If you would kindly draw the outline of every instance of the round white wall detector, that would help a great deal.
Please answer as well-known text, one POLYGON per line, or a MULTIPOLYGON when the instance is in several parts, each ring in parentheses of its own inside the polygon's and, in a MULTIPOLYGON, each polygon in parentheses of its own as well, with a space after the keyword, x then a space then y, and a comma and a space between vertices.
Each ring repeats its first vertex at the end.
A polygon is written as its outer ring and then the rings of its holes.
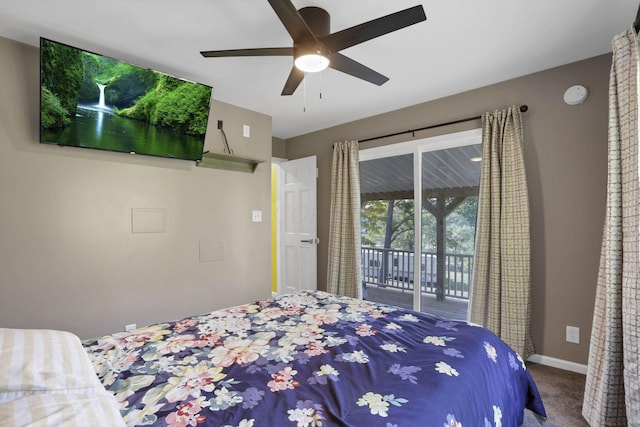
POLYGON ((573 85, 566 90, 563 97, 565 103, 569 105, 576 105, 582 103, 587 98, 588 92, 585 86, 579 85, 573 85))

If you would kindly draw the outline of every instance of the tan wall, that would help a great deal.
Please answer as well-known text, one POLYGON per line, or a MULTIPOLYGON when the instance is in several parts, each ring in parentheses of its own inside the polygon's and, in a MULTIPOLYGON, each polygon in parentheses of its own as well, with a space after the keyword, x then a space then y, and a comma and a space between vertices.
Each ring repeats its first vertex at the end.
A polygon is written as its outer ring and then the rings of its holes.
MULTIPOLYGON (((532 221, 532 278, 533 294, 532 333, 537 353, 582 364, 587 361, 606 194, 607 132, 607 93, 610 54, 598 57, 381 115, 361 120, 287 140, 286 154, 292 159, 313 155, 318 155, 318 226, 320 241, 318 261, 318 281, 320 289, 326 287, 327 245, 330 193, 331 146, 335 141, 366 138, 478 115, 486 111, 513 105, 527 104, 530 110, 524 114, 526 168, 529 186, 532 221), (563 90, 574 84, 583 84, 590 90, 589 97, 583 105, 569 106, 562 101, 563 90), (578 326, 581 330, 581 344, 565 343, 565 325, 578 326)), ((480 127, 479 121, 418 133, 422 137, 480 127)), ((362 149, 409 140, 411 135, 361 144, 362 149)))
POLYGON ((272 156, 277 158, 286 159, 286 141, 280 138, 274 137, 272 139, 272 156))
MULTIPOLYGON (((142 325, 179 318, 270 296, 270 162, 262 163, 254 174, 199 168, 192 162, 44 145, 38 143, 39 79, 39 61, 37 48, 0 38, 0 327, 56 328, 70 330, 86 338, 121 330, 125 324, 136 323, 142 325), (131 208, 166 208, 166 233, 136 234, 131 233, 131 208), (213 247, 225 242, 224 261, 199 262, 200 241, 213 247), (251 210, 263 210, 263 223, 251 223, 251 210)), ((205 149, 222 151, 222 142, 216 128, 217 120, 221 118, 234 153, 271 160, 271 117, 214 101, 205 149), (242 124, 252 125, 251 139, 242 138, 242 124)))

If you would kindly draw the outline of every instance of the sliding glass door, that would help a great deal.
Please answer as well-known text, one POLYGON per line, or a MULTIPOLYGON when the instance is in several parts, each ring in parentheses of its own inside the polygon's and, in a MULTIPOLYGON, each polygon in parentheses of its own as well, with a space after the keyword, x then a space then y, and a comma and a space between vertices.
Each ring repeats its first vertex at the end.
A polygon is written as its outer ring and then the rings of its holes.
POLYGON ((470 292, 474 248, 476 212, 481 160, 480 131, 475 130, 467 132, 361 151, 362 251, 363 285, 366 299, 414 309, 453 319, 466 319, 470 292))

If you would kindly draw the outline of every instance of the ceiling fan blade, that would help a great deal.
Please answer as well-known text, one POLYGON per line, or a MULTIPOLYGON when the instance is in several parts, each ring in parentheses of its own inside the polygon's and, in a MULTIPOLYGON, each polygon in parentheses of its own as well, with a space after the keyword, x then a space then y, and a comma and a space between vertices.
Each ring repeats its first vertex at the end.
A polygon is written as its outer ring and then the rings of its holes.
POLYGON ((315 37, 302 17, 290 0, 267 0, 296 44, 314 41, 315 43, 315 37))
POLYGON ((330 63, 329 67, 353 76, 377 85, 380 86, 389 80, 389 78, 367 67, 362 64, 339 53, 334 53, 330 55, 330 63))
POLYGON ((422 4, 358 25, 319 38, 327 47, 331 52, 336 52, 383 35, 426 20, 426 16, 422 4))
POLYGON ((223 50, 201 51, 202 56, 207 57, 227 57, 250 56, 293 56, 293 47, 284 47, 282 48, 261 48, 241 49, 223 50))
POLYGON ((292 95, 300 84, 304 78, 305 74, 294 66, 291 71, 282 91, 281 95, 283 96, 292 95))

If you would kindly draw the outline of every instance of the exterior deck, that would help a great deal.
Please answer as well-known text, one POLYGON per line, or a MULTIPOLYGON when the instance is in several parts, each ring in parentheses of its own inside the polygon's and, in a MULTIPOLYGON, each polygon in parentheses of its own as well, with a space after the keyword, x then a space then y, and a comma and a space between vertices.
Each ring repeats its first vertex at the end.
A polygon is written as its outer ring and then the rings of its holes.
MULTIPOLYGON (((453 320, 467 320, 467 313, 469 300, 460 298, 448 297, 441 301, 437 300, 434 294, 422 292, 421 311, 427 313, 440 317, 453 320)), ((369 301, 386 304, 409 309, 413 309, 413 295, 412 291, 402 290, 388 286, 386 287, 368 284, 365 289, 364 299, 369 301)))
POLYGON ((420 273, 414 275, 414 253, 410 251, 385 248, 363 247, 362 253, 363 299, 409 309, 413 309, 414 281, 421 284, 421 311, 452 320, 466 320, 469 300, 473 261, 473 255, 465 254, 444 254, 441 258, 431 252, 421 252, 420 273))

